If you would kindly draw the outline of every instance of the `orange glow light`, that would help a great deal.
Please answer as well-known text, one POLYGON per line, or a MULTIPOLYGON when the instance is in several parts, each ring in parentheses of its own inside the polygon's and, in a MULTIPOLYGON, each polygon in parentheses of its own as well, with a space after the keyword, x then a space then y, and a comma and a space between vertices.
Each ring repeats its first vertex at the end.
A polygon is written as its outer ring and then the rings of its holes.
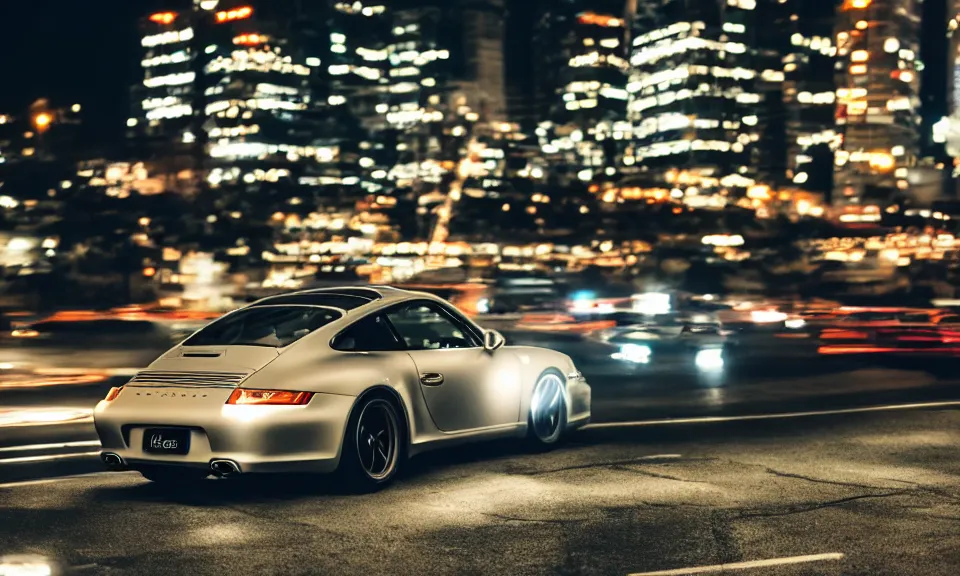
POLYGON ((578 20, 581 24, 596 25, 604 27, 621 27, 625 24, 622 19, 606 15, 597 14, 592 12, 585 12, 578 15, 578 20))
POLYGON ((151 277, 155 276, 157 271, 156 268, 152 267, 148 267, 143 270, 143 275, 146 277, 151 277))
POLYGON ((878 171, 885 172, 892 170, 895 166, 895 160, 892 155, 884 153, 874 153, 869 160, 869 165, 878 171))
POLYGON ((42 131, 47 128, 51 124, 53 119, 51 115, 47 113, 39 113, 34 119, 36 125, 38 129, 42 131))
POLYGON ((269 390, 236 389, 231 395, 226 404, 239 405, 303 405, 308 404, 314 393, 306 392, 283 391, 269 390))
POLYGON ((217 22, 219 23, 250 18, 252 16, 253 10, 251 6, 245 6, 227 11, 223 11, 217 12, 216 17, 217 22))
POLYGON ((245 34, 238 36, 233 39, 233 43, 238 45, 251 46, 260 44, 266 42, 267 36, 254 33, 252 34, 245 34))
POLYGON ((160 24, 167 25, 171 24, 177 17, 177 14, 173 12, 164 12, 162 13, 157 13, 153 14, 149 17, 150 21, 160 24))
POLYGON ((841 8, 841 11, 845 11, 861 9, 866 9, 872 4, 872 0, 845 0, 841 8))

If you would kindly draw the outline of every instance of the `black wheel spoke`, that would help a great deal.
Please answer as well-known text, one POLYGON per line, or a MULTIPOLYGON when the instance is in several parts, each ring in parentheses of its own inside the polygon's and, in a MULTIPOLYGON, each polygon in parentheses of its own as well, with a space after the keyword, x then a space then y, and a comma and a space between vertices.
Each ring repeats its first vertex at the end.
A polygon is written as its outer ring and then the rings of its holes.
POLYGON ((363 409, 358 423, 357 446, 360 463, 367 475, 374 479, 383 478, 391 472, 396 463, 397 424, 396 417, 392 409, 379 400, 374 400, 363 409))
POLYGON ((563 392, 561 383, 554 376, 548 376, 541 382, 537 391, 534 396, 535 403, 533 417, 534 432, 542 440, 546 440, 555 435, 560 424, 561 418, 563 392))

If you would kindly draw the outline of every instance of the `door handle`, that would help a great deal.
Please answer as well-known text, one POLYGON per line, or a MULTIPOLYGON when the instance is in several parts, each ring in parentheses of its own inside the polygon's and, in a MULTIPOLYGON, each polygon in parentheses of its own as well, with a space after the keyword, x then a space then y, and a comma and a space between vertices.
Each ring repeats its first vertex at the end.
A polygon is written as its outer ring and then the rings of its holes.
POLYGON ((444 375, 437 373, 425 373, 421 375, 421 380, 422 384, 429 386, 438 386, 444 383, 444 375))

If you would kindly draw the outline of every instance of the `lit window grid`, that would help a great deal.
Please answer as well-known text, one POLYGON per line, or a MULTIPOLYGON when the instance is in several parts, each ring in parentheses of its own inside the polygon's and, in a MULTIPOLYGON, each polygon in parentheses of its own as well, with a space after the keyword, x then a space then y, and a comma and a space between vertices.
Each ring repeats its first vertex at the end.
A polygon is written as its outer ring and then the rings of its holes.
MULTIPOLYGON (((761 73, 751 67, 737 65, 738 60, 746 64, 750 60, 736 57, 748 51, 743 43, 705 37, 706 25, 701 22, 678 22, 635 38, 631 59, 635 71, 628 86, 630 94, 629 116, 635 124, 633 136, 637 145, 629 158, 629 163, 671 165, 673 156, 681 162, 700 161, 721 165, 734 163, 747 164, 751 149, 759 139, 760 119, 755 108, 761 99, 754 85, 761 73)), ((773 83, 783 80, 774 69, 762 78, 773 83)), ((737 34, 747 31, 747 26, 739 22, 735 24, 737 34)))
POLYGON ((849 10, 839 12, 836 38, 838 50, 837 82, 838 123, 844 130, 843 145, 837 156, 838 185, 845 185, 850 178, 867 174, 888 185, 893 181, 891 177, 871 168, 868 156, 862 156, 863 150, 892 155, 895 168, 911 166, 917 150, 918 139, 916 95, 919 89, 919 75, 916 70, 919 15, 904 11, 890 10, 891 18, 883 23, 874 19, 881 3, 900 4, 899 0, 878 0, 865 10, 849 10), (868 22, 866 30, 861 30, 861 22, 868 22))

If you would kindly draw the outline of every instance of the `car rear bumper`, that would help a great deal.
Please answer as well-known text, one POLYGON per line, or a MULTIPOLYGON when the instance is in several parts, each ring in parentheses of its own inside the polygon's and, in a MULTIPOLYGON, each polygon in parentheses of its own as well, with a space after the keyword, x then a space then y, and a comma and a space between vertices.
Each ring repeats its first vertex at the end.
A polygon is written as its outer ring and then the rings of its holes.
POLYGON ((355 397, 317 393, 306 406, 247 406, 225 405, 230 389, 146 388, 127 387, 114 402, 100 402, 94 412, 95 427, 100 438, 103 453, 114 453, 124 461, 124 467, 134 469, 150 466, 165 465, 208 468, 213 460, 228 460, 237 464, 241 472, 330 472, 337 468, 343 437, 355 397), (143 451, 144 433, 151 428, 189 429, 190 446, 187 454, 157 454, 143 451))

